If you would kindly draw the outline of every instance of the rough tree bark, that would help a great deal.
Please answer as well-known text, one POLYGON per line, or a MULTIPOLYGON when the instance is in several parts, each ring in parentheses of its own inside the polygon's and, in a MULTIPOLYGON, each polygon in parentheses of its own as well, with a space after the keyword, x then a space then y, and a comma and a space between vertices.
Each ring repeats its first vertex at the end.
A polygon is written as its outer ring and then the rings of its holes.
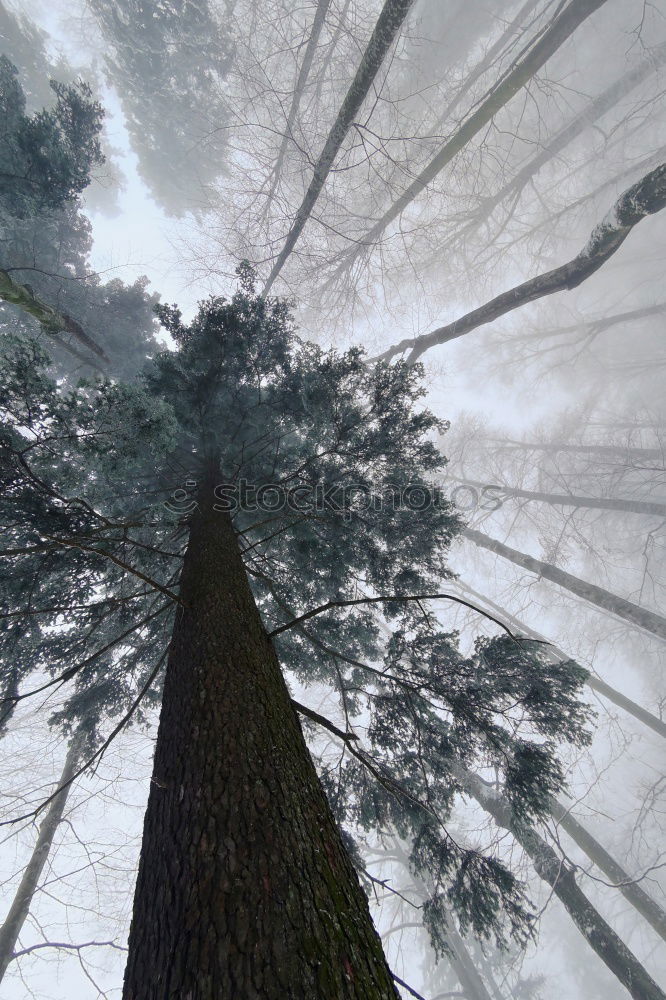
POLYGON ((12 960, 18 939, 29 912, 32 901, 38 888, 38 884, 52 847, 56 831, 62 819, 79 756, 79 741, 75 735, 70 742, 63 769, 57 787, 62 789, 51 801, 39 829, 38 837, 29 862, 25 869, 7 916, 0 929, 0 982, 2 981, 8 966, 12 960))
POLYGON ((492 787, 461 765, 454 765, 454 773, 467 793, 475 799, 494 819, 499 826, 510 831, 530 857, 539 876, 550 885, 567 910, 588 943, 635 1000, 666 1000, 666 996, 641 964, 590 902, 577 884, 574 871, 533 828, 517 820, 507 800, 492 787))
POLYGON ((193 517, 180 591, 184 606, 178 610, 170 647, 152 781, 145 822, 123 1000, 315 1000, 397 1000, 398 996, 362 891, 314 769, 274 649, 262 626, 228 515, 201 508, 193 517))
POLYGON ((666 640, 666 618, 571 574, 549 563, 544 562, 510 547, 474 529, 468 528, 462 534, 475 544, 495 553, 527 570, 564 588, 595 605, 612 613, 618 617, 661 638, 666 640))

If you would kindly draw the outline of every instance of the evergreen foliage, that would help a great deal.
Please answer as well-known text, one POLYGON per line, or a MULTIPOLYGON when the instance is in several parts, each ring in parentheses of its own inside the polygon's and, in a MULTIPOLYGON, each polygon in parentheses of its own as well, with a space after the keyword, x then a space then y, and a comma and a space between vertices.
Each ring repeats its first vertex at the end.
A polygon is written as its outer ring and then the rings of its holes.
POLYGON ((234 525, 259 608, 288 678, 303 685, 324 684, 337 694, 348 727, 347 754, 336 770, 319 769, 331 802, 347 836, 391 827, 412 844, 411 864, 437 887, 424 912, 436 948, 443 946, 443 904, 454 907, 462 927, 504 943, 508 934, 522 941, 530 932, 532 914, 521 883, 498 858, 457 843, 445 826, 462 787, 455 777, 455 763, 496 770, 523 820, 544 816, 548 797, 564 784, 557 743, 585 743, 587 714, 576 699, 586 674, 573 663, 550 664, 540 644, 510 638, 480 638, 468 656, 417 596, 439 594, 449 578, 445 552, 463 525, 442 497, 415 511, 404 499, 395 503, 396 488, 432 494, 432 477, 445 463, 432 441, 446 426, 422 406, 421 367, 398 363, 367 367, 361 350, 326 351, 297 337, 288 301, 255 295, 252 271, 240 268, 241 287, 231 299, 210 298, 187 325, 175 305, 155 307, 175 346, 149 360, 140 379, 124 382, 102 377, 69 387, 52 380, 43 347, 27 337, 5 337, 2 367, 2 511, 6 630, 2 649, 6 713, 22 697, 68 683, 68 700, 51 721, 70 731, 81 722, 98 742, 108 719, 140 719, 159 694, 188 522, 193 506, 214 492, 221 512, 232 507, 234 525), (240 506, 232 506, 243 483, 254 489, 240 506), (376 612, 394 631, 386 646, 376 612), (256 491, 263 487, 265 504, 259 510, 256 491), (366 727, 361 741, 350 727, 366 727))
POLYGON ((55 106, 30 115, 25 114, 25 96, 19 82, 16 68, 4 54, 0 59, 0 110, 3 138, 0 148, 0 210, 4 223, 8 215, 21 219, 49 210, 61 208, 83 191, 90 181, 90 168, 103 162, 99 138, 102 126, 103 112, 101 105, 93 100, 89 86, 83 82, 72 85, 50 81, 56 99, 55 106))
POLYGON ((109 79, 120 95, 129 133, 139 160, 139 171, 155 199, 171 214, 179 216, 195 207, 201 186, 209 184, 223 172, 225 147, 224 127, 229 115, 221 85, 231 64, 232 46, 204 0, 161 0, 157 3, 135 0, 91 0, 90 5, 109 46, 106 62, 109 79))
MULTIPOLYGON (((89 258, 92 247, 91 224, 80 209, 79 195, 90 181, 90 169, 102 161, 99 138, 104 113, 85 84, 50 83, 57 98, 54 108, 25 115, 26 98, 17 69, 5 56, 0 56, 0 112, 3 117, 3 137, 0 143, 0 213, 1 265, 17 283, 29 286, 36 296, 76 322, 112 358, 114 375, 133 377, 156 347, 154 336, 157 325, 152 311, 158 297, 147 292, 147 279, 141 277, 128 285, 116 278, 104 283, 92 269, 89 258)), ((73 352, 86 373, 94 370, 100 359, 78 350, 62 333, 50 338, 53 361, 60 376, 72 371, 73 352)), ((3 328, 11 332, 29 334, 35 331, 36 323, 26 312, 2 306, 3 328)), ((22 37, 15 23, 2 11, 15 36, 22 37)))

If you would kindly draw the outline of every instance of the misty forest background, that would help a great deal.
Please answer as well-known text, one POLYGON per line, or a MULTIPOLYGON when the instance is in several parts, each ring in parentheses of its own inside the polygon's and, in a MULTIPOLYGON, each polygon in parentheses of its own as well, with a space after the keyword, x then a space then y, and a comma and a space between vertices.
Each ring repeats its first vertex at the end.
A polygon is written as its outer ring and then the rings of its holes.
MULTIPOLYGON (((61 318, 43 337, 71 377, 103 369, 77 336, 81 328, 115 360, 125 379, 138 372, 152 338, 166 342, 152 311, 157 301, 178 303, 189 320, 201 298, 233 292, 237 265, 245 258, 256 268, 259 286, 293 299, 301 335, 326 347, 364 346, 370 356, 411 352, 414 339, 441 328, 442 334, 416 344, 426 371, 427 405, 451 425, 440 444, 449 461, 442 488, 454 496, 470 528, 451 548, 452 589, 521 633, 547 639, 590 672, 585 696, 596 712, 591 745, 562 751, 568 782, 563 809, 537 831, 576 873, 579 886, 656 980, 666 982, 666 954, 657 930, 666 902, 663 642, 666 493, 664 214, 649 215, 594 274, 455 337, 449 324, 516 285, 575 259, 620 194, 659 165, 666 150, 666 3, 606 0, 562 35, 544 61, 537 58, 552 25, 580 4, 546 0, 416 0, 358 110, 341 131, 330 169, 314 203, 303 200, 383 5, 377 0, 77 0, 31 3, 0 5, 0 50, 16 66, 28 116, 55 103, 50 81, 86 81, 105 110, 101 162, 78 200, 52 211, 42 226, 1 218, 0 266, 61 318), (568 811, 620 866, 621 875, 596 863, 573 835, 568 811), (654 905, 650 922, 617 883, 638 885, 654 905)), ((71 789, 1 993, 7 998, 119 997, 158 709, 151 707, 144 727, 127 727, 71 789)), ((533 942, 501 952, 450 925, 451 955, 435 955, 421 916, 429 888, 409 873, 401 845, 367 839, 365 857, 372 911, 393 971, 427 1000, 455 996, 476 1000, 620 1000, 628 994, 594 953, 517 841, 478 801, 460 796, 449 827, 456 839, 498 853, 526 883, 538 915, 533 942)), ((39 705, 19 704, 1 739, 2 811, 6 819, 29 812, 57 786, 67 745, 48 721, 67 694, 59 688, 39 705)), ((41 817, 0 828, 3 917, 34 847, 41 817)), ((463 641, 497 631, 461 606, 447 605, 436 613, 463 641)), ((339 700, 313 685, 300 699, 343 725, 339 700)), ((19 305, 0 307, 2 332, 41 330, 19 305)), ((319 731, 309 735, 333 768, 341 750, 319 731)))

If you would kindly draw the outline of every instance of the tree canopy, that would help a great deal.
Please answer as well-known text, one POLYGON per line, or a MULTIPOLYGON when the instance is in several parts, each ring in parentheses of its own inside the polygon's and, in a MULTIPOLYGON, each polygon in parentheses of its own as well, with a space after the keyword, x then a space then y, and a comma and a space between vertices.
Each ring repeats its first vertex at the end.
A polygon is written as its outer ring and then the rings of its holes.
POLYGON ((96 996, 119 987, 119 951, 128 950, 123 1000, 260 995, 266 1000, 391 1000, 395 997, 549 1000, 556 995, 663 1000, 655 935, 666 939, 660 883, 662 693, 657 669, 663 637, 663 428, 659 222, 664 205, 663 33, 658 11, 596 0, 442 7, 431 0, 319 0, 299 8, 283 1, 81 2, 56 29, 59 13, 38 15, 48 32, 0 4, 0 473, 1 477, 0 722, 9 809, 2 824, 28 861, 22 869, 4 855, 7 883, 17 888, 0 928, 0 979, 39 991, 43 958, 71 954, 96 996), (100 168, 110 163, 105 199, 99 200, 100 168), (131 930, 127 907, 139 855, 131 930))
MULTIPOLYGON (((457 846, 443 825, 459 785, 451 773, 451 759, 500 766, 513 806, 525 817, 540 816, 564 780, 557 758, 558 741, 586 742, 586 712, 576 699, 586 672, 572 663, 548 663, 538 645, 509 636, 479 640, 469 656, 459 652, 455 634, 443 632, 422 606, 431 596, 446 595, 446 550, 461 523, 447 501, 430 502, 433 474, 444 463, 430 436, 442 423, 416 404, 422 393, 419 368, 401 362, 367 368, 361 351, 327 352, 297 338, 287 301, 256 296, 245 270, 243 287, 231 300, 209 299, 188 326, 173 306, 156 307, 177 348, 157 354, 137 383, 84 382, 64 395, 44 371, 49 361, 37 342, 5 337, 3 366, 5 558, 12 559, 7 605, 18 608, 28 600, 37 613, 33 628, 19 638, 21 674, 12 684, 40 688, 72 678, 76 688, 57 717, 70 731, 78 720, 99 735, 100 719, 119 716, 136 698, 165 658, 186 521, 177 501, 181 482, 213 484, 221 511, 230 509, 266 629, 274 633, 282 667, 302 684, 325 683, 340 691, 348 721, 369 717, 367 740, 350 743, 353 756, 329 790, 349 831, 394 823, 403 836, 414 836, 414 865, 433 874, 462 916, 463 925, 503 941, 505 916, 516 934, 529 934, 529 910, 515 877, 497 860, 457 846), (384 653, 373 605, 393 624, 393 638, 384 653), (242 502, 242 483, 251 484, 254 497, 242 502)), ((6 637, 16 656, 16 633, 6 637)))

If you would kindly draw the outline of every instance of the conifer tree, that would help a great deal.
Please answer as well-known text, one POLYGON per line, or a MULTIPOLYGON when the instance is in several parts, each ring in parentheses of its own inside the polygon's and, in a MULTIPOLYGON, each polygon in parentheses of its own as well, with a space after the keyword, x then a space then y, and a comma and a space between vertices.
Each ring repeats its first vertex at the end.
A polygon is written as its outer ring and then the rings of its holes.
POLYGON ((89 86, 82 82, 69 86, 51 80, 51 86, 56 98, 55 108, 30 115, 25 114, 25 95, 18 79, 18 71, 6 56, 0 55, 0 111, 3 127, 3 140, 0 146, 0 217, 4 225, 7 212, 18 219, 34 215, 46 209, 60 208, 77 195, 89 184, 91 167, 103 161, 99 139, 103 115, 101 105, 93 100, 89 86))
MULTIPOLYGON (((128 720, 139 721, 163 689, 161 718, 142 848, 124 998, 243 996, 385 998, 397 995, 352 864, 354 830, 388 822, 413 845, 412 864, 432 872, 463 929, 502 940, 530 936, 532 914, 521 883, 498 859, 457 845, 445 823, 460 787, 447 764, 453 759, 502 770, 507 795, 522 817, 539 816, 563 785, 557 742, 586 743, 587 711, 577 698, 586 673, 572 662, 550 662, 541 644, 512 637, 481 638, 467 655, 438 621, 431 602, 448 599, 446 549, 462 525, 446 501, 433 492, 431 478, 445 461, 432 442, 442 423, 419 405, 421 367, 401 363, 366 366, 362 351, 326 352, 297 338, 288 302, 255 295, 253 272, 241 266, 241 289, 230 299, 210 298, 188 326, 175 306, 155 307, 176 348, 156 355, 134 383, 99 377, 69 388, 51 380, 44 348, 30 338, 5 337, 2 371, 3 561, 8 627, 4 636, 5 714, 21 700, 66 684, 69 697, 51 720, 66 730, 85 729, 97 756, 128 720), (321 767, 317 778, 296 714, 339 738, 347 758, 338 779, 321 767), (329 685, 339 698, 343 729, 290 697, 288 684, 329 685), (387 649, 374 616, 376 609, 393 627, 387 649), (353 725, 370 718, 367 734, 361 741, 353 725)), ((427 916, 434 937, 443 913, 434 905, 427 916)))

